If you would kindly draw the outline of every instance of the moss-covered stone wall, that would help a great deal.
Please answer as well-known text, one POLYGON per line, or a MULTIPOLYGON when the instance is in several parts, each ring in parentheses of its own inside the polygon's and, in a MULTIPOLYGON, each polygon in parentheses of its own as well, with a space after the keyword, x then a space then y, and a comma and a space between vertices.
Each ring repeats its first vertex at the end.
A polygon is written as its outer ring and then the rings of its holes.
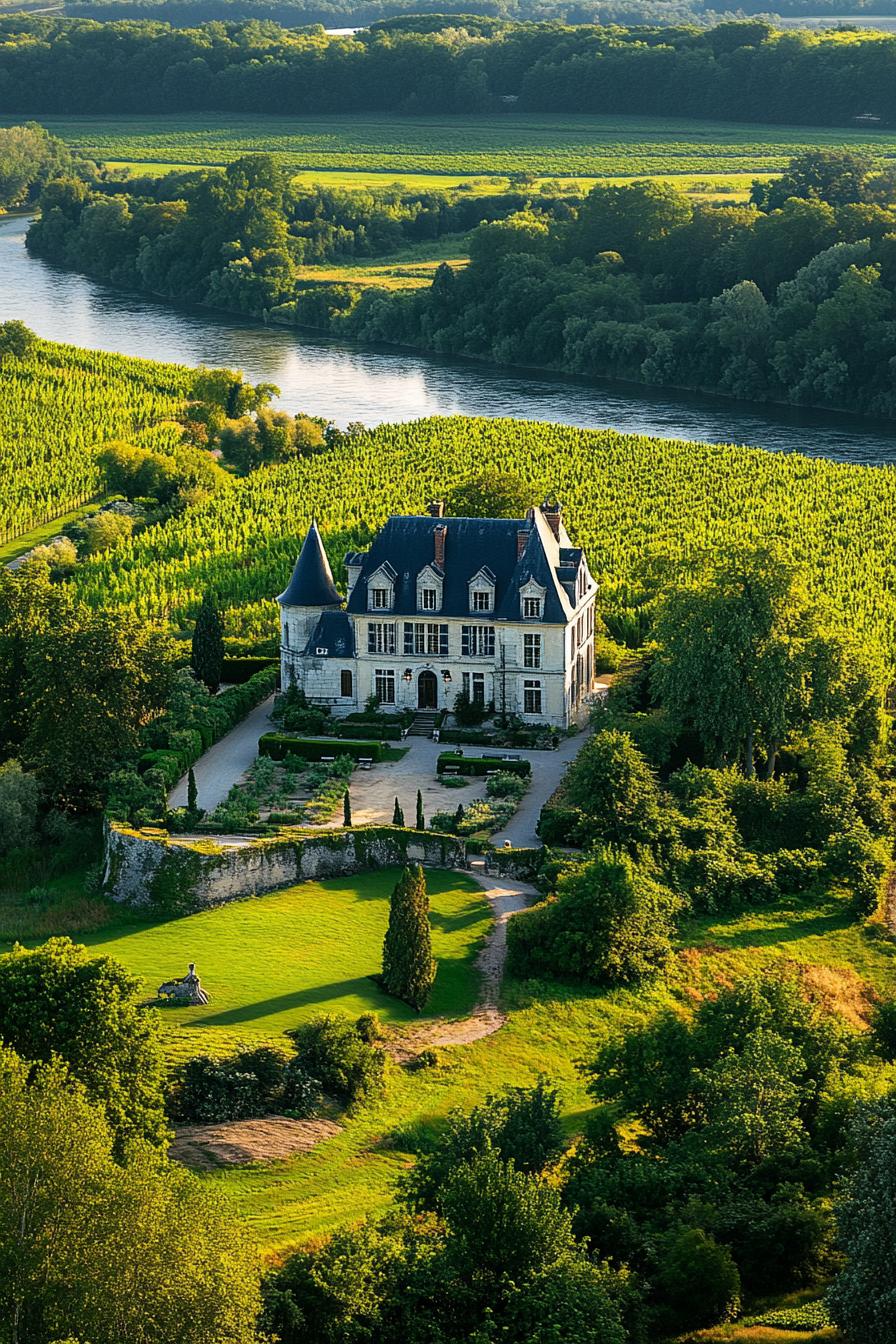
POLYGON ((467 863, 464 841, 458 837, 397 827, 381 826, 319 832, 310 835, 259 840, 242 846, 226 848, 209 841, 191 843, 163 833, 137 831, 111 824, 106 831, 104 886, 111 898, 124 904, 178 914, 260 894, 306 880, 338 876, 409 863, 446 868, 465 868, 467 863))

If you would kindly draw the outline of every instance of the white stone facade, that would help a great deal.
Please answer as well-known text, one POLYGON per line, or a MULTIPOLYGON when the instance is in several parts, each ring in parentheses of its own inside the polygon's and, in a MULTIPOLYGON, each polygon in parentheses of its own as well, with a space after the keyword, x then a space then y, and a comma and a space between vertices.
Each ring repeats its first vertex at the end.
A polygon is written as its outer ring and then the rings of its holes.
POLYGON ((327 706, 336 717, 360 710, 373 695, 384 710, 450 710, 462 689, 500 714, 517 715, 524 721, 564 727, 586 716, 594 679, 595 585, 583 553, 572 545, 557 510, 544 505, 521 520, 443 519, 435 510, 425 518, 391 518, 368 552, 347 555, 348 590, 344 603, 334 587, 317 529, 309 533, 290 586, 281 598, 281 670, 283 687, 295 680, 312 703, 327 706))

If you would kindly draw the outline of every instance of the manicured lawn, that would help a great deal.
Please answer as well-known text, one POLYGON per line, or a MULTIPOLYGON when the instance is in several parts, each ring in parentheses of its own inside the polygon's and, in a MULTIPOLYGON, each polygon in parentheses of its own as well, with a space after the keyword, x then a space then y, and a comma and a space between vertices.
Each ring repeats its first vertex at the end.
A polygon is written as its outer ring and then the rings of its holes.
MULTIPOLYGON (((150 995, 164 979, 185 974, 188 962, 193 961, 212 1000, 206 1008, 160 1008, 167 1046, 175 1057, 208 1050, 225 1051, 247 1042, 275 1039, 301 1021, 321 1012, 339 1012, 353 1017, 375 1010, 386 1023, 417 1021, 414 1011, 381 992, 371 977, 379 972, 390 894, 399 874, 395 869, 345 879, 310 883, 165 922, 139 925, 125 920, 83 938, 88 945, 117 959, 142 978, 150 995)), ((431 902, 434 952, 440 967, 427 1015, 463 1016, 470 1011, 477 998, 476 952, 491 923, 482 889, 464 877, 446 872, 427 872, 431 902)))

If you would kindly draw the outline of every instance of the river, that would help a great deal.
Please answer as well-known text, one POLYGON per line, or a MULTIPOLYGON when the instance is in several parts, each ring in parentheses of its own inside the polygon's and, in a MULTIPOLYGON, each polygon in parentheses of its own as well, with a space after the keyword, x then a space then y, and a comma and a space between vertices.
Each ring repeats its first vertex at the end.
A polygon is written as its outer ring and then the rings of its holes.
POLYGON ((600 384, 459 361, 441 360, 409 352, 356 347, 153 301, 50 266, 26 254, 24 218, 0 220, 0 320, 18 318, 46 339, 164 361, 240 368, 250 380, 274 382, 281 390, 280 404, 286 409, 325 417, 343 426, 353 420, 369 425, 447 414, 512 417, 702 441, 754 444, 773 450, 797 451, 852 462, 896 462, 896 430, 852 418, 752 406, 706 397, 668 394, 616 384, 600 384))

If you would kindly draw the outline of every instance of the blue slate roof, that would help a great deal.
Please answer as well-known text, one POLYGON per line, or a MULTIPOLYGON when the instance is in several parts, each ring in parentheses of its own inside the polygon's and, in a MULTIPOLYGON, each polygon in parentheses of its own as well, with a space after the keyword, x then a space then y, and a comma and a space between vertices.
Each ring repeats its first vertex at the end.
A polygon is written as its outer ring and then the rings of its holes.
POLYGON ((312 657, 325 657, 342 659, 353 658, 355 654, 353 625, 345 611, 323 611, 304 649, 304 655, 312 657), (324 649, 325 653, 318 653, 319 649, 324 649))
POLYGON ((313 520, 304 541, 287 588, 276 600, 283 606, 314 607, 341 606, 342 598, 335 586, 330 566, 316 522, 313 520))
MULTIPOLYGON (((457 618, 470 615, 469 582, 483 569, 490 570, 495 582, 494 620, 520 620, 520 589, 532 579, 544 589, 543 622, 566 623, 575 604, 575 579, 582 556, 580 549, 558 544, 543 521, 540 528, 533 517, 525 519, 496 519, 414 516, 394 516, 389 518, 366 553, 355 553, 351 560, 362 567, 346 607, 353 615, 368 612, 367 584, 370 578, 387 565, 394 573, 395 600, 389 614, 417 616, 417 579, 423 568, 430 567, 443 574, 443 592, 439 615, 457 618), (443 571, 435 564, 435 529, 445 528, 445 557, 443 571), (518 554, 518 537, 521 532, 526 538, 522 554, 518 554)), ((478 620, 489 619, 485 613, 476 613, 478 620)))

